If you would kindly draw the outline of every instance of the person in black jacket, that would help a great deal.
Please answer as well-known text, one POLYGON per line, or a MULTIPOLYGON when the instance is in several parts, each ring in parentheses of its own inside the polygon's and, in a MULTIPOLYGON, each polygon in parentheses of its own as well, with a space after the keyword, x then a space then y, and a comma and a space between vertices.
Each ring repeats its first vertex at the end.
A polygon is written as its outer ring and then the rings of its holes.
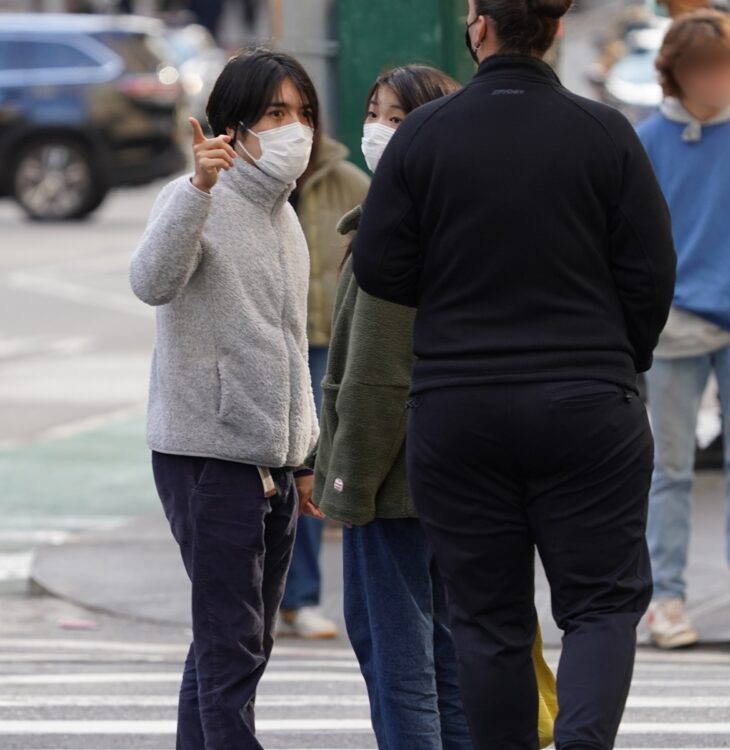
POLYGON ((469 0, 467 43, 480 65, 474 80, 461 91, 414 111, 394 136, 377 169, 354 246, 354 273, 364 291, 391 302, 417 307, 412 409, 407 441, 410 480, 414 501, 447 584, 464 701, 475 746, 492 750, 531 750, 537 747, 537 695, 530 651, 535 636, 534 559, 537 547, 550 581, 554 616, 565 635, 558 681, 560 712, 556 727, 557 748, 604 750, 613 747, 631 681, 638 624, 649 603, 652 585, 645 531, 652 466, 652 439, 645 409, 637 393, 637 373, 647 370, 671 305, 677 266, 668 211, 645 151, 628 121, 617 111, 569 93, 541 58, 553 41, 572 0, 469 0))

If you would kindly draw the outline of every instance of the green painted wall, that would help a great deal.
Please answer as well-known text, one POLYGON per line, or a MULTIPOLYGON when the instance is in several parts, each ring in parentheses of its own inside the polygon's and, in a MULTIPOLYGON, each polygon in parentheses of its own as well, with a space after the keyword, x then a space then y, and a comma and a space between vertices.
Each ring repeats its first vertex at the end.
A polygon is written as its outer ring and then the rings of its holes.
POLYGON ((339 136, 351 150, 353 159, 363 165, 360 150, 365 99, 370 86, 379 73, 387 67, 409 63, 430 64, 448 72, 462 82, 467 80, 475 73, 475 67, 464 45, 464 26, 467 10, 467 0, 337 0, 337 34, 340 46, 338 68, 338 96, 339 136))

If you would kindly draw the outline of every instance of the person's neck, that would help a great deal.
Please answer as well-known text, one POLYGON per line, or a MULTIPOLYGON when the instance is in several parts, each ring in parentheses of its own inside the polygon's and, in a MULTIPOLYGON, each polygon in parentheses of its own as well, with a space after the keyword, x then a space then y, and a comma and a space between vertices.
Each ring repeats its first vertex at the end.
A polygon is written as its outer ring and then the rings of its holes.
POLYGON ((504 53, 498 45, 490 45, 483 53, 481 47, 478 54, 478 60, 479 64, 492 57, 513 54, 517 57, 522 56, 533 57, 541 61, 544 59, 544 55, 537 52, 534 52, 528 55, 521 55, 517 53, 504 53))
POLYGON ((707 122, 713 119, 723 112, 725 108, 719 107, 712 107, 685 99, 680 101, 689 114, 701 123, 707 122))

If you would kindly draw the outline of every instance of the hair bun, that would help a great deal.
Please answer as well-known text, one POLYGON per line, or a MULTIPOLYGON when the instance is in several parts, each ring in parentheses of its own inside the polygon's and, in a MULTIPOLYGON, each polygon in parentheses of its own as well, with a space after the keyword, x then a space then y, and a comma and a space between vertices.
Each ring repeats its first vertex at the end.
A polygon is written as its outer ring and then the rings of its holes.
POLYGON ((529 4, 536 13, 541 16, 545 16, 554 19, 558 19, 564 16, 570 10, 573 5, 573 0, 529 0, 529 4))

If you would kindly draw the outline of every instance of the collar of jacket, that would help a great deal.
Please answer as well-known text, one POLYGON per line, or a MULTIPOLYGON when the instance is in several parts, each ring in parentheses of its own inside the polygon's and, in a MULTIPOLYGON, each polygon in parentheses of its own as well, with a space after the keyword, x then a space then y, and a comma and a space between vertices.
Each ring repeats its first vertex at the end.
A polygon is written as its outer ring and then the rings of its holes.
POLYGON ((294 184, 286 184, 268 175, 239 156, 235 159, 233 169, 221 171, 219 184, 242 195, 253 203, 271 211, 277 205, 286 201, 294 188, 294 184))
POLYGON ((711 119, 703 122, 700 121, 690 114, 679 99, 672 97, 668 97, 663 102, 661 106, 661 113, 667 119, 673 122, 687 125, 682 134, 682 140, 687 143, 696 143, 702 140, 704 127, 714 125, 730 122, 730 106, 711 119))
POLYGON ((537 57, 507 54, 498 54, 486 58, 480 65, 474 80, 481 80, 489 77, 507 74, 553 84, 560 84, 560 80, 552 67, 537 57))

